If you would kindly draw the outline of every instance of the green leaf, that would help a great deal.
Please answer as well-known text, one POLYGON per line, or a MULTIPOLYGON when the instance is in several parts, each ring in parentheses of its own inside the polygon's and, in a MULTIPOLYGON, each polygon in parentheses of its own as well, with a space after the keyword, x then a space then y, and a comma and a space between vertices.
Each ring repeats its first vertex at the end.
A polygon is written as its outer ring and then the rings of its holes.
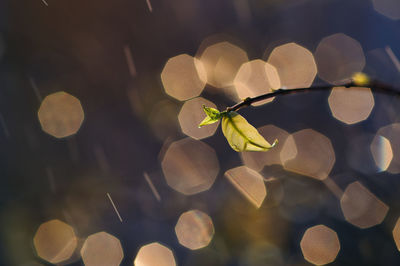
POLYGON ((206 125, 212 124, 218 122, 218 120, 220 120, 222 116, 220 111, 214 108, 208 107, 207 108, 204 104, 203 106, 204 112, 205 112, 207 116, 206 117, 199 125, 199 127, 206 125))
POLYGON ((224 113, 222 120, 222 129, 223 133, 231 147, 236 151, 240 152, 245 151, 267 151, 278 143, 276 139, 272 145, 264 139, 254 126, 248 123, 246 119, 237 113, 235 112, 224 113))
POLYGON ((207 116, 199 125, 198 127, 200 128, 202 126, 212 124, 218 122, 219 119, 213 119, 207 116))
POLYGON ((219 119, 221 118, 221 114, 219 110, 215 109, 216 108, 207 107, 204 105, 203 104, 203 109, 207 116, 211 118, 212 119, 220 120, 219 119))

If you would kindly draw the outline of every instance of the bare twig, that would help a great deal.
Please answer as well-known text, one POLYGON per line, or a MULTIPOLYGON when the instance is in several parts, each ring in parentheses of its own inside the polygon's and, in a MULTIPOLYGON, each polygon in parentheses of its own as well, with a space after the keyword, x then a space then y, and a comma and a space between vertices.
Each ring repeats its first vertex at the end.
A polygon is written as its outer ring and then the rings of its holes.
POLYGON ((294 94, 306 92, 321 91, 331 90, 334 87, 347 87, 345 88, 356 87, 360 88, 363 87, 368 87, 374 92, 400 96, 400 90, 387 84, 382 83, 377 81, 370 81, 368 85, 360 85, 353 82, 350 82, 339 85, 333 85, 319 86, 306 88, 284 89, 279 89, 272 92, 254 97, 249 97, 238 103, 226 109, 226 112, 237 111, 242 108, 247 107, 254 103, 278 96, 290 94, 294 94))

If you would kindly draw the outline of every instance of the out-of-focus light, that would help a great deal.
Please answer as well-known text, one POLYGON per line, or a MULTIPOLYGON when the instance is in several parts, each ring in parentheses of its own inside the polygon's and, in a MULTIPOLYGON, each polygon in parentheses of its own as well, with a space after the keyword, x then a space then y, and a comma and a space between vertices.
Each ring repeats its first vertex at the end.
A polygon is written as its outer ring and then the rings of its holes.
POLYGON ((213 223, 210 217, 205 213, 198 210, 190 210, 190 211, 183 213, 179 218, 177 223, 175 227, 175 232, 177 237, 180 244, 192 250, 200 249, 207 246, 210 242, 214 234, 214 228, 213 223))
POLYGON ((289 135, 286 139, 280 153, 280 163, 282 166, 285 162, 296 158, 298 153, 297 148, 295 141, 295 140, 292 135, 289 135))
POLYGON ((333 262, 336 258, 340 250, 340 243, 336 232, 328 227, 324 225, 319 225, 308 228, 306 231, 300 243, 300 245, 304 258, 311 263, 317 265, 322 265, 327 264, 333 262))
POLYGON ((250 168, 260 172, 265 166, 275 165, 274 164, 281 165, 280 155, 283 145, 290 134, 284 130, 273 125, 267 125, 257 129, 260 133, 265 139, 277 139, 280 141, 275 146, 275 147, 267 152, 242 152, 241 155, 244 164, 250 168))
POLYGON ((115 237, 105 232, 100 232, 89 236, 85 241, 81 250, 81 256, 85 266, 98 266, 102 265, 107 266, 119 266, 124 256, 120 241, 115 237))
POLYGON ((398 250, 400 251, 400 218, 399 218, 396 223, 394 228, 392 232, 395 243, 398 250))
POLYGON ((342 197, 340 201, 341 208, 345 218, 348 222, 362 229, 371 227, 377 225, 381 223, 385 217, 389 209, 387 205, 380 200, 359 182, 353 182, 346 188, 342 197))
POLYGON ((285 170, 286 170, 314 178, 320 180, 327 178, 335 162, 335 153, 331 143, 330 139, 320 133, 310 129, 304 129, 289 136, 286 140, 281 151, 280 156, 281 162, 285 170))
POLYGON ((329 105, 333 116, 340 121, 347 124, 354 124, 366 120, 369 116, 375 104, 373 95, 370 88, 356 88, 336 87, 332 89, 332 90, 330 95, 328 99, 329 105))
POLYGON ((225 172, 225 175, 233 185, 237 188, 240 193, 244 196, 257 208, 261 206, 267 194, 266 188, 265 186, 263 177, 257 172, 249 168, 244 166, 240 166, 229 170, 225 172))
POLYGON ((327 178, 323 180, 323 182, 330 191, 339 199, 341 198, 343 194, 343 190, 338 186, 334 179, 327 177, 327 178))
MULTIPOLYGON (((279 76, 275 67, 259 59, 242 64, 234 80, 234 85, 236 89, 237 94, 240 99, 243 99, 248 97, 252 97, 268 93, 274 91, 271 89, 276 89, 280 88, 280 80, 279 76)), ((274 97, 254 104, 252 105, 261 105, 273 101, 274 97)))
POLYGON ((168 185, 175 190, 186 195, 192 195, 207 190, 212 186, 219 171, 219 163, 214 149, 203 142, 187 138, 172 143, 166 152, 164 157, 161 163, 162 169, 168 185))
POLYGON ((363 50, 359 42, 342 33, 338 33, 329 36, 322 39, 317 48, 315 54, 315 58, 318 68, 318 76, 329 83, 338 85, 350 79, 354 73, 361 72, 365 65, 365 58, 363 50))
POLYGON ((40 225, 35 235, 33 240, 34 246, 38 256, 44 260, 54 264, 60 263, 70 258, 73 254, 77 246, 78 241, 73 228, 69 225, 59 220, 51 220, 40 225))
POLYGON ((201 55, 200 59, 204 66, 207 73, 207 79, 209 84, 213 86, 218 88, 222 88, 232 86, 235 77, 238 70, 242 64, 248 61, 247 53, 240 48, 228 42, 221 42, 212 45, 206 48, 201 55))
POLYGON ((373 2, 374 9, 379 13, 393 20, 397 20, 400 19, 400 2, 396 0, 372 0, 373 2))
POLYGON ((193 57, 186 54, 182 54, 171 58, 168 60, 161 74, 161 79, 166 93, 172 97, 182 101, 198 96, 202 91, 207 81, 206 73, 201 62, 197 59, 193 57))
POLYGON ((158 242, 154 242, 143 246, 140 248, 134 261, 134 266, 176 266, 175 258, 172 251, 168 248, 158 242))
POLYGON ((386 171, 390 172, 388 173, 396 174, 400 173, 400 137, 399 139, 400 133, 400 123, 394 123, 387 126, 383 127, 378 130, 377 135, 381 136, 387 139, 390 143, 393 156, 391 161, 386 171))
POLYGON ((366 74, 362 72, 357 72, 352 76, 352 80, 355 85, 358 86, 368 86, 371 82, 371 81, 370 77, 366 74))
POLYGON ((384 137, 379 135, 376 135, 373 140, 370 146, 370 149, 374 160, 376 165, 379 169, 381 171, 386 171, 390 164, 393 158, 393 152, 391 146, 390 141, 384 137))
POLYGON ((314 80, 317 73, 317 69, 313 54, 305 48, 295 43, 288 43, 283 45, 276 47, 272 52, 268 59, 268 63, 274 66, 277 70, 280 78, 281 86, 289 89, 293 88, 297 88, 310 87, 314 80))
POLYGON ((45 97, 38 111, 38 116, 42 129, 47 133, 57 138, 62 138, 70 136, 76 133, 79 129, 84 119, 84 112, 81 105, 80 101, 75 97, 65 92, 61 91, 49 95, 45 97))
POLYGON ((201 122, 206 116, 203 110, 202 106, 204 105, 208 107, 217 108, 215 104, 201 97, 200 97, 187 101, 182 107, 179 113, 178 118, 182 132, 191 137, 195 139, 202 139, 213 135, 218 127, 219 123, 215 123, 210 125, 204 126, 200 128, 198 127, 201 122))

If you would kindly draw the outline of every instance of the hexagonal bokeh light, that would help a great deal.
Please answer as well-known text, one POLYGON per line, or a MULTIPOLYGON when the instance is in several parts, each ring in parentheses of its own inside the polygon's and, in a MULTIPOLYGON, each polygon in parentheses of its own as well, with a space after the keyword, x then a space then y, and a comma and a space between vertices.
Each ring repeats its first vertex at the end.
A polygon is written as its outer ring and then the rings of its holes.
POLYGON ((393 20, 399 20, 400 18, 400 2, 396 0, 372 0, 374 8, 377 12, 393 20))
POLYGON ((175 190, 186 195, 192 195, 207 190, 212 186, 219 171, 219 162, 214 149, 200 141, 189 138, 187 138, 173 142, 169 147, 161 163, 162 169, 168 185, 175 190))
POLYGON ((362 229, 371 227, 377 225, 381 223, 385 217, 389 209, 389 207, 379 199, 359 182, 358 181, 352 183, 348 185, 344 192, 340 201, 341 208, 345 218, 348 222, 362 229))
POLYGON ((47 133, 57 138, 62 138, 70 136, 76 133, 79 129, 84 119, 84 112, 81 105, 80 101, 75 97, 65 92, 61 91, 49 95, 45 97, 38 111, 38 116, 42 129, 47 133))
MULTIPOLYGON (((239 98, 242 99, 249 97, 253 97, 271 92, 272 92, 272 89, 277 89, 281 87, 280 82, 279 76, 275 67, 259 59, 257 59, 243 64, 238 71, 234 80, 234 85, 236 89, 236 92, 239 98)), ((261 105, 273 101, 274 98, 270 98, 253 104, 254 105, 261 105)))
POLYGON ((200 57, 200 59, 204 66, 207 73, 207 79, 209 84, 215 87, 220 88, 227 87, 232 85, 235 77, 238 70, 242 64, 248 61, 247 53, 242 49, 228 42, 219 42, 208 47, 204 50, 200 57))
MULTIPOLYGON (((381 136, 387 139, 390 143, 392 154, 392 159, 389 165, 386 170, 390 173, 395 174, 396 174, 400 173, 400 137, 399 139, 400 131, 400 123, 395 123, 388 125, 379 129, 377 133, 377 135, 381 136)), ((386 146, 386 150, 380 151, 385 154, 386 154, 391 151, 389 151, 386 146)), ((385 147, 382 148, 385 149, 385 147)))
POLYGON ((206 116, 203 110, 202 106, 204 105, 208 107, 217 108, 215 104, 201 97, 198 97, 185 102, 180 111, 178 117, 179 123, 183 133, 195 139, 202 139, 213 135, 218 128, 219 122, 210 125, 204 126, 200 128, 198 127, 201 122, 206 116))
POLYGON ((374 160, 377 167, 378 167, 379 171, 386 171, 388 168, 393 158, 393 152, 391 146, 390 141, 384 137, 376 134, 370 146, 370 149, 374 160))
POLYGON ((122 247, 120 241, 115 237, 105 232, 100 232, 91 235, 86 239, 80 252, 83 261, 86 266, 98 266, 102 265, 107 266, 119 266, 124 256, 122 247))
POLYGON ((399 218, 396 223, 394 228, 392 232, 395 243, 398 250, 400 251, 400 218, 399 218))
POLYGON ((186 54, 182 54, 177 56, 176 56, 169 59, 163 69, 161 75, 161 79, 166 93, 172 97, 182 101, 198 96, 203 90, 207 81, 206 73, 202 63, 197 59, 193 57, 186 54))
POLYGON ((337 33, 324 38, 320 42, 315 52, 315 58, 318 68, 318 76, 327 82, 338 85, 350 79, 353 74, 357 72, 361 72, 365 65, 365 58, 363 50, 359 42, 348 36, 342 33, 337 33))
POLYGON ((369 116, 375 104, 373 95, 370 88, 358 88, 334 87, 331 91, 328 101, 333 117, 342 122, 348 124, 354 124, 366 120, 369 116))
POLYGON ((77 246, 78 241, 73 228, 69 225, 59 220, 51 220, 40 225, 35 235, 33 240, 34 246, 38 256, 44 260, 55 264, 60 263, 70 258, 73 254, 77 246))
POLYGON ((327 264, 333 262, 336 258, 340 250, 340 243, 336 232, 328 227, 324 225, 317 225, 307 229, 302 238, 300 245, 304 258, 311 263, 317 265, 322 265, 327 264))
POLYGON ((213 237, 214 233, 214 228, 213 223, 210 217, 205 213, 198 210, 191 210, 182 214, 181 214, 175 227, 175 232, 177 237, 180 244, 192 250, 199 249, 205 247, 209 244, 213 237))
POLYGON ((250 168, 260 172, 265 166, 275 165, 274 164, 281 165, 280 155, 283 145, 289 135, 290 134, 286 131, 273 125, 267 125, 257 129, 260 133, 265 139, 278 139, 279 141, 277 145, 272 149, 267 152, 244 152, 240 153, 244 164, 250 168))
POLYGON ((268 59, 268 63, 274 66, 277 70, 280 78, 281 86, 289 89, 293 88, 297 88, 310 87, 314 80, 317 73, 317 69, 313 54, 307 49, 295 43, 288 43, 277 47, 273 50, 268 59))
POLYGON ((267 194, 267 192, 263 177, 257 172, 245 166, 241 166, 229 170, 225 172, 225 175, 228 179, 237 189, 240 193, 244 196, 257 208, 261 206, 267 194))
POLYGON ((327 178, 335 162, 335 153, 331 143, 330 139, 318 132, 312 129, 306 129, 295 132, 287 138, 280 153, 281 162, 285 170, 290 171, 320 180, 327 178))
POLYGON ((170 249, 163 245, 157 242, 155 242, 142 246, 139 250, 134 261, 134 266, 176 266, 175 259, 173 253, 170 249))

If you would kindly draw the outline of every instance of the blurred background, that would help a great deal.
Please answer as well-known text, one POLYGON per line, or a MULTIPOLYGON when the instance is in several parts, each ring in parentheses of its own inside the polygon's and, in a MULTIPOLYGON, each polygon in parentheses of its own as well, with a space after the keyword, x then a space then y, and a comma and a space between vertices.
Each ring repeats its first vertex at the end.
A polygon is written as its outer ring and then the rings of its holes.
POLYGON ((364 72, 373 78, 398 88, 400 77, 400 2, 396 0, 219 0, 145 0, 85 1, 0 1, 0 172, 0 213, 1 265, 142 265, 324 265, 400 265, 400 146, 399 99, 393 96, 375 93, 368 88, 348 89, 336 87, 332 90, 282 96, 239 111, 270 142, 278 138, 279 144, 268 153, 236 152, 231 149, 216 124, 200 128, 196 127, 204 117, 203 104, 222 110, 246 97, 267 93, 277 88, 295 88, 344 83, 356 72, 364 72))

